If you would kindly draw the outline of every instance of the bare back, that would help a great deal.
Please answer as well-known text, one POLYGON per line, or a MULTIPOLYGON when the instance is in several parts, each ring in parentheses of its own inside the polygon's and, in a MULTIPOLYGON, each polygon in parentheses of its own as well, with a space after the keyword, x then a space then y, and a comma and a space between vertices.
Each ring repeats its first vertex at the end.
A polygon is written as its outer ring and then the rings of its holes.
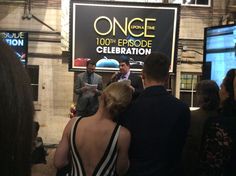
MULTIPOLYGON (((76 150, 80 159, 81 164, 84 171, 88 176, 92 175, 98 171, 102 167, 111 167, 115 167, 115 163, 117 156, 117 148, 116 146, 119 134, 119 129, 117 125, 113 122, 105 119, 101 120, 96 120, 92 118, 88 117, 80 120, 80 121, 74 129, 74 142, 76 150), (103 165, 103 163, 106 159, 106 164, 103 165), (113 148, 111 149, 112 144, 113 148)), ((113 168, 114 172, 115 168, 113 168)))

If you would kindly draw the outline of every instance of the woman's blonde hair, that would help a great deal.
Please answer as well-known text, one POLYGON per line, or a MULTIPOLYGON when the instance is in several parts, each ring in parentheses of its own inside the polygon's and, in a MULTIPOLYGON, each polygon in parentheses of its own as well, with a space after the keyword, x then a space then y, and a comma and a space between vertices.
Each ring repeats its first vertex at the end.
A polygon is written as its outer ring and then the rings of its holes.
POLYGON ((127 83, 119 82, 113 82, 115 83, 111 83, 108 87, 105 88, 103 92, 105 96, 104 102, 105 106, 108 110, 113 116, 116 116, 126 108, 130 103, 132 98, 132 94, 133 92, 131 88, 127 83))

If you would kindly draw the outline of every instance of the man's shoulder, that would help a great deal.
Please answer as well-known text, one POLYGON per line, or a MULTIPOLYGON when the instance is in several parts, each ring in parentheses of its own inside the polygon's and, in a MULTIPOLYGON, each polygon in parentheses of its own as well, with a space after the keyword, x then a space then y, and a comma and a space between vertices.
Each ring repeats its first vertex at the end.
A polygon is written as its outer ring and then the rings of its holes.
POLYGON ((98 78, 99 80, 100 78, 101 80, 102 76, 96 73, 94 73, 94 77, 98 78))
POLYGON ((186 103, 181 100, 177 98, 172 95, 171 96, 173 99, 173 101, 176 105, 177 106, 189 109, 189 107, 186 103))
POLYGON ((164 105, 168 105, 170 107, 176 107, 181 108, 181 107, 189 109, 189 106, 181 100, 172 95, 165 90, 164 88, 160 87, 153 87, 150 89, 145 89, 136 100, 134 103, 135 104, 146 104, 143 102, 151 102, 164 105))
POLYGON ((182 105, 187 106, 187 104, 178 98, 174 97, 176 96, 171 95, 171 96, 174 100, 175 102, 182 105))
POLYGON ((140 77, 135 73, 134 73, 130 72, 129 77, 140 77))
POLYGON ((81 72, 83 73, 78 73, 77 77, 78 76, 79 77, 83 77, 85 74, 85 72, 81 72))
POLYGON ((97 73, 94 73, 94 75, 98 77, 103 77, 97 73))
POLYGON ((130 73, 129 78, 131 80, 141 80, 141 77, 138 75, 134 73, 130 73))
MULTIPOLYGON (((156 101, 164 105, 167 105, 170 109, 172 108, 178 110, 176 109, 181 110, 185 110, 190 111, 189 107, 186 103, 172 95, 168 93, 165 93, 161 96, 156 97, 156 101)), ((152 101, 155 101, 155 97, 153 97, 154 100, 152 101)))

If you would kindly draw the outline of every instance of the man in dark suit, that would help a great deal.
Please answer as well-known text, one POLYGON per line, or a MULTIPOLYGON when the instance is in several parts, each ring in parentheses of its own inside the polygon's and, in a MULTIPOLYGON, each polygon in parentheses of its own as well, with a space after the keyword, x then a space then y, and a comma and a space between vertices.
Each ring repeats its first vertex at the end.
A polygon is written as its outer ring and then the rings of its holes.
POLYGON ((131 81, 131 85, 134 89, 134 92, 133 97, 136 98, 143 90, 143 85, 141 77, 135 74, 130 72, 130 65, 129 60, 125 59, 124 59, 119 62, 119 69, 120 69, 119 73, 117 73, 113 74, 111 79, 110 83, 113 82, 126 80, 130 80, 131 81))
POLYGON ((147 57, 144 63, 144 67, 142 75, 143 77, 145 90, 138 97, 124 114, 120 116, 120 123, 131 131, 131 137, 132 135, 129 155, 130 159, 130 167, 128 175, 131 176, 182 176, 180 170, 180 163, 182 151, 188 131, 190 118, 190 112, 189 107, 173 96, 168 93, 164 87, 168 77, 170 62, 169 58, 163 54, 159 53, 153 53, 147 57))

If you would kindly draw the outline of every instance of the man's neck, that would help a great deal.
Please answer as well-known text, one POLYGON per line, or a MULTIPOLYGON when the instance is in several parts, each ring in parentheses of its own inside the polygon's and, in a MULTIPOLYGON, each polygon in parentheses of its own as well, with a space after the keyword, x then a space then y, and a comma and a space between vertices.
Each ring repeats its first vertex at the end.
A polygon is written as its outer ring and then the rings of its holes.
POLYGON ((87 75, 91 76, 93 73, 94 72, 91 73, 87 71, 86 70, 87 75))
POLYGON ((130 74, 130 70, 129 69, 126 73, 120 74, 122 75, 126 75, 130 74))
POLYGON ((130 71, 128 71, 128 72, 120 75, 120 79, 128 79, 130 74, 130 71))
POLYGON ((145 89, 146 88, 154 86, 164 86, 165 84, 165 82, 161 81, 146 81, 144 87, 145 85, 145 89))

